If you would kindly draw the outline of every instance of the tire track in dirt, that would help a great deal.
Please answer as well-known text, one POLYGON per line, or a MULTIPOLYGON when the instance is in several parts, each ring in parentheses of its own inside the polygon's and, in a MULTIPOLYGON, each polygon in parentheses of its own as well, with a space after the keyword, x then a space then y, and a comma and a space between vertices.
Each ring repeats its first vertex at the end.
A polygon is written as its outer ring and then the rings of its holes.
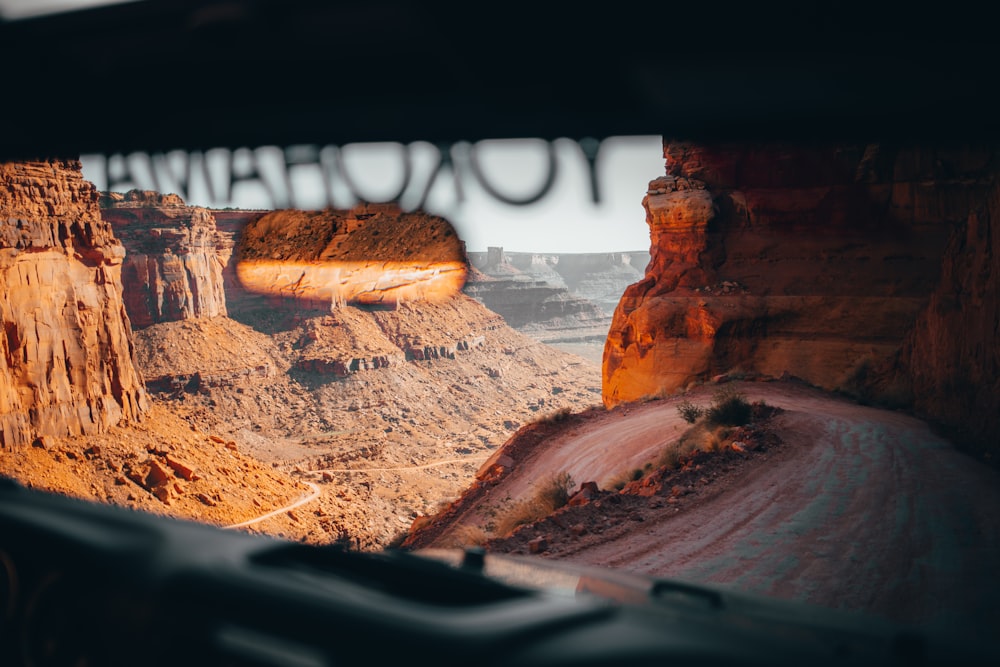
MULTIPOLYGON (((983 638, 1000 625, 1000 583, 996 564, 1000 562, 1000 483, 997 472, 974 461, 931 432, 926 424, 902 413, 871 408, 798 384, 786 383, 740 383, 749 400, 761 399, 786 410, 773 425, 784 444, 730 479, 681 504, 680 512, 668 505, 644 516, 644 520, 613 523, 550 544, 547 557, 700 583, 842 609, 862 611, 946 631, 957 637, 983 638)), ((463 525, 483 525, 500 499, 523 497, 539 479, 570 469, 576 481, 597 480, 640 462, 663 442, 680 435, 673 429, 679 397, 633 407, 631 415, 608 414, 547 439, 542 446, 515 462, 510 474, 474 503, 461 508, 448 531, 463 525)), ((713 388, 705 386, 691 395, 694 402, 707 403, 713 388)))

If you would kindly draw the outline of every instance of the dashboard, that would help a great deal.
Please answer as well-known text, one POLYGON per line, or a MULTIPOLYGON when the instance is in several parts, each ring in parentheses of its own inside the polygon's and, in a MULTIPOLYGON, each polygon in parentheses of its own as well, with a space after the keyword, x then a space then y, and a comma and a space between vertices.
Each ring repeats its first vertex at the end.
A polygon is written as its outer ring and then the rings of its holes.
POLYGON ((31 490, 0 477, 0 664, 29 667, 56 666, 185 665, 300 667, 419 664, 453 665, 850 664, 996 664, 997 655, 979 647, 949 645, 946 640, 872 619, 684 583, 525 558, 492 556, 479 550, 363 553, 244 534, 31 490))

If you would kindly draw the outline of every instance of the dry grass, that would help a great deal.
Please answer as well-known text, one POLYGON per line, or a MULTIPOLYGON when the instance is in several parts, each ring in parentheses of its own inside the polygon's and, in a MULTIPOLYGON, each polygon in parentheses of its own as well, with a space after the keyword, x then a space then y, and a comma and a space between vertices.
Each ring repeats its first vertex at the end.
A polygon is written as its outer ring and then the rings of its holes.
POLYGON ((689 428, 676 442, 664 448, 652 465, 657 468, 664 467, 671 470, 679 468, 694 452, 717 452, 722 450, 733 429, 728 426, 708 423, 705 419, 689 428))
POLYGON ((482 546, 488 540, 490 536, 482 527, 473 525, 464 525, 459 527, 452 533, 444 546, 451 548, 461 548, 478 546, 482 546))
POLYGON ((496 518, 494 531, 497 536, 506 536, 519 526, 535 522, 547 516, 556 510, 566 505, 574 484, 570 474, 562 472, 544 481, 536 486, 531 497, 516 503, 496 518))
MULTIPOLYGON (((604 481, 600 486, 605 489, 611 489, 619 491, 625 487, 629 482, 641 479, 645 473, 643 469, 637 468, 632 469, 625 469, 604 481)), ((652 469, 652 463, 646 465, 646 469, 652 469)))

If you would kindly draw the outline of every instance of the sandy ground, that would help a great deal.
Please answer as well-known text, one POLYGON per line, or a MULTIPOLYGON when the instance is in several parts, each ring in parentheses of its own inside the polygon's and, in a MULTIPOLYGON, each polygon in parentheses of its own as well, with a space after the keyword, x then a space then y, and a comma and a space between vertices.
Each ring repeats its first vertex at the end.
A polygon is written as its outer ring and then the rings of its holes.
MULTIPOLYGON (((864 407, 792 383, 749 383, 741 386, 751 400, 762 399, 787 411, 775 418, 774 430, 785 443, 750 467, 744 467, 683 506, 645 509, 635 518, 550 547, 546 557, 704 583, 837 608, 863 611, 968 637, 990 637, 1000 626, 1000 486, 997 473, 956 451, 922 422, 904 414, 864 407)), ((538 478, 566 470, 579 482, 604 476, 639 463, 682 429, 674 398, 606 413, 590 424, 562 432, 515 466, 514 471, 491 492, 491 498, 521 497, 538 478)), ((488 513, 488 498, 462 517, 467 522, 488 513)), ((707 403, 711 388, 703 388, 694 396, 707 403)))

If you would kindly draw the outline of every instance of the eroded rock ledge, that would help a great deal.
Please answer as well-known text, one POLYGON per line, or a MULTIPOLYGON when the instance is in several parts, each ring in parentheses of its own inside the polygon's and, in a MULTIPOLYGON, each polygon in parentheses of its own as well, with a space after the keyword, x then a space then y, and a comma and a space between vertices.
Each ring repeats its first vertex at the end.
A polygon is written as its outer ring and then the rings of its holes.
POLYGON ((443 301, 458 293, 465 281, 468 266, 464 245, 448 222, 438 216, 406 214, 393 204, 361 204, 353 209, 312 211, 285 210, 272 212, 250 221, 243 231, 239 246, 237 275, 244 287, 258 293, 292 300, 315 307, 335 308, 344 305, 395 307, 407 301, 443 301))

